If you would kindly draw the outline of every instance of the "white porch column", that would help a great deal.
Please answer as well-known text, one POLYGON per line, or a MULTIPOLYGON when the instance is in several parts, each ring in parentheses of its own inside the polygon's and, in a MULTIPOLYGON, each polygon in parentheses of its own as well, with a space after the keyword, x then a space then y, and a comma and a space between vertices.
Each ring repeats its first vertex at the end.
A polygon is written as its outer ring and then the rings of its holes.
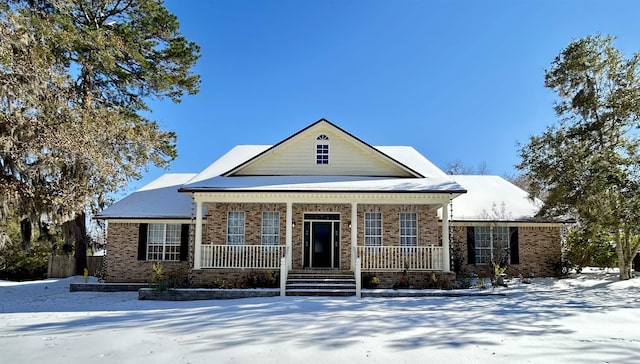
POLYGON ((194 259, 194 269, 201 269, 201 264, 202 260, 201 256, 202 252, 202 221, 203 219, 202 214, 202 210, 203 206, 201 201, 196 200, 196 211, 195 234, 194 259))
POLYGON ((449 229, 449 217, 448 204, 442 204, 442 246, 443 252, 442 257, 443 261, 442 264, 442 268, 444 272, 450 272, 450 252, 449 229))
POLYGON ((292 202, 287 202, 286 205, 286 245, 286 256, 287 260, 286 264, 289 271, 292 267, 292 226, 293 222, 292 217, 292 202))
POLYGON ((358 224, 357 206, 358 205, 356 202, 352 202, 351 207, 351 271, 355 271, 356 262, 357 246, 357 228, 358 224))

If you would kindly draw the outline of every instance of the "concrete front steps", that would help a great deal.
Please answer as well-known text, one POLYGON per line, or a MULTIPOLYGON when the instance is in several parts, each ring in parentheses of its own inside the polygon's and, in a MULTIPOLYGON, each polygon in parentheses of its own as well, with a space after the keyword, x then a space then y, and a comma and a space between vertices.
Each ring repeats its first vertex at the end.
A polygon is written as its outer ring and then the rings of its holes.
POLYGON ((289 272, 287 277, 286 292, 286 296, 356 296, 356 285, 354 273, 346 271, 324 270, 296 270, 289 272))

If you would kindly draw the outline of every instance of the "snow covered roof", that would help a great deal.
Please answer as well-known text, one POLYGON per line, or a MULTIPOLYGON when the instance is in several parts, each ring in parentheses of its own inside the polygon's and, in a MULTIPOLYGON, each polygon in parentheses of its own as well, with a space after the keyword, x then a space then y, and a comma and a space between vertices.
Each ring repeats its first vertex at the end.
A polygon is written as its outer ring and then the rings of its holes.
POLYGON ((408 146, 374 146, 374 148, 414 170, 426 177, 435 178, 441 178, 452 179, 447 175, 430 161, 412 147, 408 146))
POLYGON ((234 148, 198 174, 165 174, 96 215, 98 219, 131 218, 165 219, 176 218, 189 218, 191 214, 191 197, 187 194, 178 192, 179 189, 183 191, 283 191, 288 192, 299 191, 318 192, 329 191, 352 192, 415 192, 432 193, 453 192, 460 193, 466 191, 453 201, 453 221, 533 221, 542 203, 539 199, 531 200, 527 192, 498 176, 478 175, 446 175, 411 147, 375 147, 411 168, 426 175, 438 176, 434 178, 401 178, 346 176, 246 176, 224 177, 219 174, 269 148, 269 145, 242 145, 234 148))
POLYGON ((201 183, 212 178, 217 177, 231 169, 243 163, 268 149, 272 147, 271 145, 237 145, 202 171, 189 181, 191 183, 201 183))
POLYGON ((178 188, 197 175, 192 173, 184 174, 165 174, 114 204, 101 212, 94 217, 97 219, 114 219, 118 218, 123 219, 129 218, 133 219, 140 218, 158 219, 189 218, 191 215, 191 210, 192 198, 187 194, 177 192, 178 188))
POLYGON ((434 193, 465 193, 464 188, 458 184, 413 148, 406 146, 380 146, 374 148, 412 169, 428 177, 424 178, 402 178, 351 176, 239 176, 225 177, 220 175, 273 147, 270 145, 240 145, 233 148, 198 174, 166 174, 162 176, 111 206, 94 217, 98 219, 131 218, 167 219, 172 218, 187 218, 191 216, 191 199, 189 195, 181 192, 194 191, 282 191, 289 192, 296 191, 319 192, 325 191, 350 192, 411 192, 434 193))
POLYGON ((187 218, 191 216, 192 200, 190 195, 182 192, 225 192, 236 191, 259 192, 290 192, 437 193, 452 193, 458 195, 453 202, 453 219, 459 221, 533 221, 542 204, 540 200, 530 200, 528 193, 498 176, 447 175, 411 146, 372 146, 336 126, 325 119, 321 119, 276 145, 237 145, 198 174, 166 174, 96 215, 97 219, 156 219, 187 218), (276 159, 271 155, 265 154, 278 148, 291 151, 300 160, 304 160, 307 149, 295 149, 298 142, 310 137, 315 141, 315 132, 331 132, 336 138, 336 146, 344 152, 343 156, 352 156, 351 163, 374 162, 356 173, 349 168, 350 164, 321 172, 317 169, 291 168, 287 165, 292 159, 276 159), (261 170, 259 163, 269 166, 261 170))
POLYGON ((383 153, 430 178, 402 178, 351 176, 236 176, 226 177, 221 175, 231 168, 252 158, 272 147, 268 145, 241 145, 235 147, 181 187, 181 191, 243 190, 264 191, 390 191, 417 192, 464 192, 464 188, 457 184, 447 175, 413 148, 405 146, 394 146, 374 147, 383 153))
MULTIPOLYGON (((538 199, 531 200, 528 193, 499 176, 483 175, 455 175, 450 177, 466 189, 467 193, 460 196, 453 200, 453 206, 452 220, 461 221, 534 221, 536 214, 542 206, 542 201, 538 199)), ((441 216, 441 208, 438 215, 441 216)))
POLYGON ((379 191, 384 192, 438 192, 465 193, 464 189, 450 178, 396 178, 349 176, 249 176, 227 177, 218 176, 198 182, 185 184, 180 190, 186 191, 300 191, 369 192, 379 191))

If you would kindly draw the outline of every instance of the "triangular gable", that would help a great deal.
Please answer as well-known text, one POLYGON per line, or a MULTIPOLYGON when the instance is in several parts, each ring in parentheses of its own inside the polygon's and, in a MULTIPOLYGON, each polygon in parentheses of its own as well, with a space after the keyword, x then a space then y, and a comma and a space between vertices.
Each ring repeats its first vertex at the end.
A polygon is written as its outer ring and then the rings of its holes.
POLYGON ((361 140, 325 119, 321 119, 243 163, 225 172, 222 176, 257 176, 312 175, 410 177, 419 178, 426 177, 420 173, 361 140), (328 164, 317 164, 317 144, 328 145, 328 164))

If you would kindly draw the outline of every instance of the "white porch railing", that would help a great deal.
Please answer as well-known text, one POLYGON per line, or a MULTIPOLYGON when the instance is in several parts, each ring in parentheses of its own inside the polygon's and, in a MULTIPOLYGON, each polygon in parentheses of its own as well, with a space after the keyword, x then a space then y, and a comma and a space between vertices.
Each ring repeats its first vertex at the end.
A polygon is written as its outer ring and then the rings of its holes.
POLYGON ((442 270, 443 256, 443 247, 431 245, 427 246, 408 247, 404 246, 357 246, 357 257, 360 258, 362 271, 387 271, 420 270, 430 270, 437 271, 442 270))
POLYGON ((271 246, 257 245, 219 245, 203 244, 201 252, 201 268, 245 268, 268 269, 279 269, 281 264, 281 258, 285 257, 286 249, 286 245, 275 245, 271 246))

